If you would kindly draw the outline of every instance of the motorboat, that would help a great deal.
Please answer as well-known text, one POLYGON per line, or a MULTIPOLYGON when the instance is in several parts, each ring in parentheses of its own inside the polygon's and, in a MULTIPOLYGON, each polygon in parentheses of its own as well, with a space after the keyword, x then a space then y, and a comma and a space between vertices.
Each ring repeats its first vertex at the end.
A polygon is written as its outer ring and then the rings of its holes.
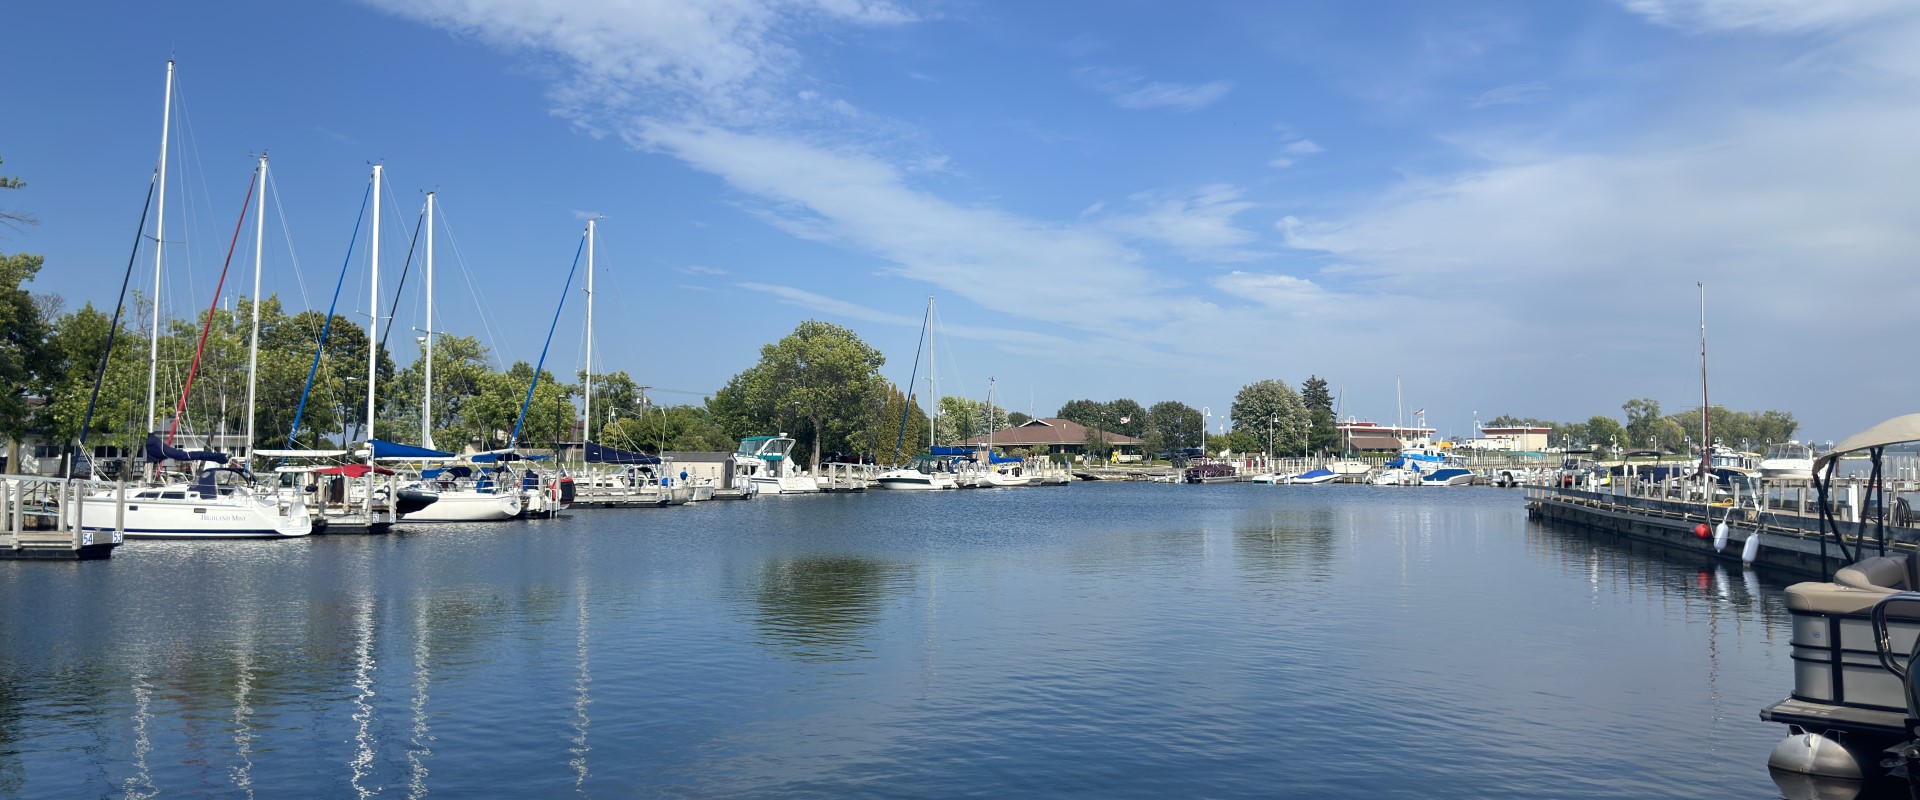
POLYGON ((752 436, 741 439, 736 455, 743 462, 751 459, 758 460, 747 480, 758 494, 787 494, 816 493, 820 491, 819 483, 811 476, 806 475, 792 462, 791 453, 795 440, 782 433, 776 436, 752 436))
POLYGON ((1383 469, 1373 475, 1370 482, 1376 486, 1402 486, 1419 485, 1420 473, 1415 469, 1403 466, 1391 466, 1383 465, 1383 469))
POLYGON ((1455 486, 1470 485, 1474 476, 1472 471, 1456 464, 1446 464, 1422 474, 1420 478, 1420 486, 1455 486))
POLYGON ((1811 446, 1795 441, 1771 445, 1757 467, 1760 478, 1770 481, 1806 481, 1812 478, 1814 455, 1811 446))
POLYGON ((1363 461, 1347 459, 1329 463, 1325 467, 1336 475, 1336 482, 1347 483, 1365 483, 1373 470, 1373 464, 1363 461))
POLYGON ((1229 482, 1237 480, 1237 468, 1232 464, 1203 457, 1191 459, 1183 474, 1184 481, 1191 484, 1206 483, 1229 482))
MULTIPOLYGON (((1792 688, 1788 697, 1760 711, 1762 719, 1788 725, 1788 736, 1772 752, 1768 762, 1779 783, 1782 772, 1799 780, 1845 778, 1856 784, 1878 778, 1880 764, 1904 764, 1910 791, 1920 790, 1920 741, 1915 740, 1914 720, 1920 717, 1920 678, 1912 672, 1920 656, 1920 571, 1912 549, 1891 550, 1888 526, 1897 522, 1889 510, 1900 505, 1876 479, 1848 501, 1871 513, 1862 523, 1843 522, 1828 514, 1820 520, 1818 560, 1810 560, 1828 579, 1794 584, 1784 590, 1791 623, 1792 688)), ((1818 507, 1832 503, 1840 456, 1867 450, 1874 478, 1882 475, 1884 450, 1891 446, 1920 441, 1920 414, 1910 414, 1883 422, 1845 439, 1812 462, 1808 474, 1818 494, 1818 507)), ((1760 533, 1748 531, 1741 558, 1753 562, 1761 544, 1760 533)))
POLYGON ((1287 483, 1298 485, 1316 485, 1334 482, 1339 475, 1327 468, 1317 468, 1306 471, 1287 479, 1287 483))

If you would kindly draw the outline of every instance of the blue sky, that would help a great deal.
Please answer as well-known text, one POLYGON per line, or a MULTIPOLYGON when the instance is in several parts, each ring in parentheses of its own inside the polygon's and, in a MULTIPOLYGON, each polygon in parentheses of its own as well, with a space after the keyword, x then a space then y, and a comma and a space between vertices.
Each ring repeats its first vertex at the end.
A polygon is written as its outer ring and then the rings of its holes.
MULTIPOLYGON (((1319 374, 1343 391, 1348 414, 1393 421, 1397 375, 1406 403, 1447 434, 1500 413, 1580 420, 1645 395, 1676 411, 1698 404, 1698 280, 1707 282, 1713 401, 1739 409, 1792 409, 1815 439, 1833 439, 1913 407, 1899 344, 1915 301, 1920 199, 1916 198, 1920 8, 1898 0, 1659 0, 1423 3, 889 2, 885 0, 379 0, 180 8, 29 4, 6 11, 4 170, 31 183, 7 201, 42 221, 0 245, 48 255, 37 290, 108 304, 158 148, 164 61, 178 58, 181 99, 169 217, 167 312, 184 317, 207 302, 255 152, 269 148, 279 196, 269 213, 267 286, 294 309, 325 304, 374 159, 392 180, 382 264, 398 265, 424 189, 438 189, 459 254, 441 239, 437 328, 485 337, 503 356, 534 358, 586 214, 603 215, 595 368, 628 370, 666 402, 697 402, 806 317, 848 325, 889 356, 888 375, 904 382, 927 294, 938 297, 942 391, 983 397, 992 375, 1007 406, 1048 414, 1068 398, 1180 400, 1221 413, 1244 382, 1319 374)), ((575 292, 549 364, 563 373, 580 366, 580 304, 575 292)), ((399 322, 415 324, 411 290, 399 322)))

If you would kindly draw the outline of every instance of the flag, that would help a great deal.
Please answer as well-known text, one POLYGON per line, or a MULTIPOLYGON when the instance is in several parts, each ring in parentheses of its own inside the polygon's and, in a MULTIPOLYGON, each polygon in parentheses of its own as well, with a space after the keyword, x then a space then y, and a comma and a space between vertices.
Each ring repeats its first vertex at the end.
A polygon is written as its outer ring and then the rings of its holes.
POLYGON ((1130 423, 1130 416, 1124 416, 1119 419, 1119 423, 1124 425, 1130 423))
POLYGON ((1415 413, 1417 415, 1424 415, 1426 409, 1422 408, 1416 410, 1415 413))

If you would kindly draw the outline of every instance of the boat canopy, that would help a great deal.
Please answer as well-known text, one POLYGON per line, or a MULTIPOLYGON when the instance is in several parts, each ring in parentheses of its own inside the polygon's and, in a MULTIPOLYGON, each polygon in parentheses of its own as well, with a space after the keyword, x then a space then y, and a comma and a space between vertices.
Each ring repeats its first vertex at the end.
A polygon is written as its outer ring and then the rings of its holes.
POLYGON ((371 467, 367 464, 353 463, 311 470, 314 474, 327 475, 342 475, 352 478, 365 477, 370 471, 383 475, 392 475, 394 471, 380 467, 371 467))
POLYGON ((473 469, 465 465, 454 465, 449 467, 439 468, 431 468, 421 471, 422 479, 432 479, 437 478, 444 474, 454 478, 463 479, 469 477, 473 474, 473 469))
POLYGON ((474 455, 469 459, 475 463, 488 464, 527 460, 525 461, 535 461, 547 459, 547 455, 525 455, 510 451, 497 451, 474 455))
POLYGON ((929 451, 929 455, 934 456, 971 456, 975 452, 974 448, 969 447, 947 446, 932 446, 929 451))
POLYGON ((1828 464, 1846 453, 1920 440, 1920 412, 1892 418, 1842 440, 1826 453, 1817 458, 1814 465, 1816 470, 1823 469, 1828 464))
POLYGON ((158 462, 166 460, 189 461, 203 461, 223 464, 232 460, 228 455, 213 451, 188 451, 173 447, 165 443, 157 432, 150 432, 145 445, 146 458, 150 462, 158 462))
POLYGON ((585 459, 586 463, 629 465, 650 465, 662 463, 658 456, 610 447, 591 442, 585 442, 585 459))
POLYGON ((1024 459, 1020 457, 1002 456, 995 454, 990 454, 990 463, 994 464, 1013 463, 1021 463, 1024 459))
POLYGON ((410 445, 396 443, 373 438, 369 443, 374 458, 391 459, 446 459, 456 457, 453 453, 410 445))

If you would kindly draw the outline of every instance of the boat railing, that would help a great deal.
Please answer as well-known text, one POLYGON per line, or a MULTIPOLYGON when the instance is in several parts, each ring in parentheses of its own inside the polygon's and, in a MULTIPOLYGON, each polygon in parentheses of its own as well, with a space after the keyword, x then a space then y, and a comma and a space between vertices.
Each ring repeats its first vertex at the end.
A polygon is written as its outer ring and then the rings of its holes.
POLYGON ((126 490, 125 483, 79 478, 26 475, 0 475, 0 487, 4 488, 0 511, 4 518, 0 525, 0 546, 18 550, 31 547, 76 548, 108 543, 97 539, 98 532, 85 527, 103 528, 104 521, 93 517, 109 513, 97 505, 90 514, 83 499, 110 490, 114 499, 111 529, 111 545, 123 542, 126 490))
MULTIPOLYGON (((1915 650, 1907 654, 1904 663, 1897 658, 1892 645, 1890 627, 1887 619, 1890 607, 1905 603, 1920 604, 1920 592, 1904 591, 1885 596, 1875 603, 1870 613, 1873 640, 1880 663, 1887 670, 1895 675, 1906 685, 1908 680, 1910 666, 1915 658, 1920 658, 1920 639, 1916 639, 1915 650)), ((1915 699, 1909 685, 1905 694, 1908 699, 1910 716, 1920 716, 1915 713, 1915 699)))

